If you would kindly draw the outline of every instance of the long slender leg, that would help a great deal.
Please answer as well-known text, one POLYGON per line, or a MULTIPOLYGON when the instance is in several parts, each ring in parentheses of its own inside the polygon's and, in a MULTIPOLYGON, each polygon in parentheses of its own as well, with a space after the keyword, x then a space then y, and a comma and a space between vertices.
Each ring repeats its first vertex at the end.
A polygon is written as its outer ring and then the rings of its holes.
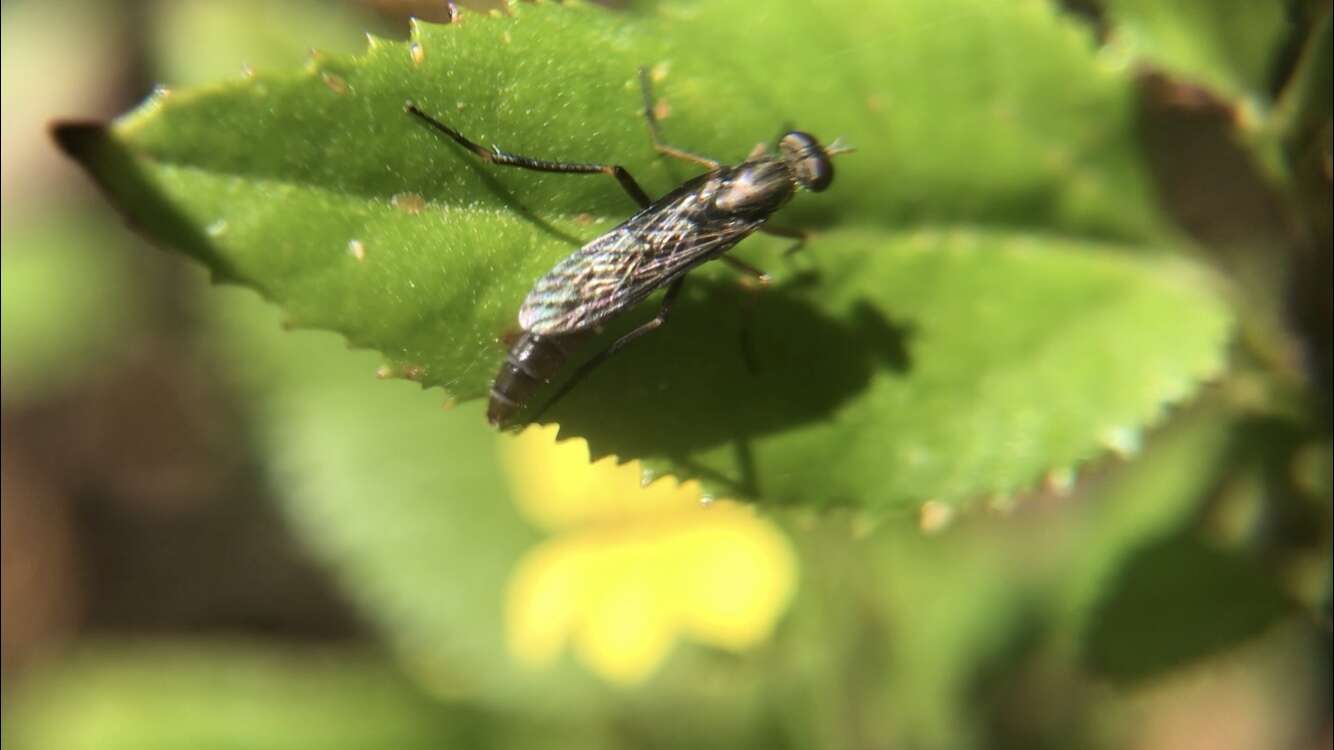
POLYGON ((767 286, 771 279, 768 274, 758 268, 730 255, 722 255, 720 259, 736 270, 745 274, 753 278, 762 286, 767 286))
POLYGON ((808 237, 808 233, 803 229, 779 226, 771 224, 765 224, 760 227, 758 231, 775 236, 783 237, 795 240, 794 244, 785 251, 784 255, 788 257, 792 256, 803 248, 808 237))
POLYGON ((484 161, 501 166, 515 167, 534 171, 556 173, 589 174, 601 173, 614 177, 625 191, 641 208, 650 205, 651 199, 629 173, 621 165, 582 163, 557 162, 508 153, 495 146, 487 148, 470 140, 457 130, 426 113, 410 100, 405 103, 404 110, 472 152, 484 161))
MULTIPOLYGON (((739 340, 743 360, 749 373, 753 375, 759 374, 758 361, 754 344, 751 334, 754 316, 754 306, 757 298, 757 294, 748 294, 741 307, 742 313, 742 322, 739 340)), ((737 270, 755 279, 759 287, 767 287, 771 280, 768 274, 753 266, 741 260, 730 255, 721 255, 721 259, 737 270)), ((748 291, 758 291, 752 288, 748 291)))
POLYGON ((641 67, 639 71, 644 107, 643 112, 654 148, 660 153, 671 157, 701 165, 711 170, 717 170, 721 165, 718 161, 683 150, 666 144, 662 139, 656 115, 654 111, 654 102, 651 87, 651 78, 647 68, 641 67))
POLYGON ((565 395, 586 376, 610 357, 638 338, 662 326, 666 321, 683 285, 684 277, 675 281, 668 287, 657 315, 652 319, 637 327, 618 339, 605 349, 583 364, 540 409, 535 412, 532 418, 535 422, 554 404, 565 395))

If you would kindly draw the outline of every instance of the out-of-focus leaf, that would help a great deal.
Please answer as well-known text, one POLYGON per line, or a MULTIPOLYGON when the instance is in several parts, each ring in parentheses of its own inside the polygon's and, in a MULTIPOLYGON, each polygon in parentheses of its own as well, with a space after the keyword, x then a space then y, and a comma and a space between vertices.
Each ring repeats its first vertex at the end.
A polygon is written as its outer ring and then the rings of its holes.
POLYGON ((238 644, 211 643, 89 647, 31 676, 13 691, 6 685, 5 747, 20 750, 63 748, 67 750, 148 750, 176 748, 242 748, 249 750, 304 748, 440 748, 463 739, 476 719, 442 710, 386 665, 368 657, 330 652, 295 653, 238 644))
MULTIPOLYGON (((1334 11, 1327 8, 1314 26, 1303 48, 1295 71, 1284 90, 1274 114, 1277 128, 1285 138, 1292 140, 1315 137, 1316 133, 1302 131, 1317 131, 1330 120, 1334 103, 1331 92, 1334 76, 1334 11)), ((1330 146, 1327 142, 1322 144, 1328 153, 1330 146)))
POLYGON ((1199 510, 1209 491, 1220 481, 1223 468, 1220 464, 1231 448, 1233 424, 1225 414, 1210 412, 1189 416, 1163 433, 1136 463, 1115 475, 1090 499, 1089 510, 1078 527, 1071 527, 1070 534, 1081 540, 1063 582, 1063 617, 1072 618, 1072 630, 1082 630, 1098 600, 1110 591, 1122 568, 1146 542, 1179 533, 1199 510))
POLYGON ((1311 233, 1309 249, 1297 256, 1289 293, 1291 300, 1289 308, 1306 336, 1310 361, 1308 366, 1317 387, 1323 389, 1322 400, 1328 405, 1331 397, 1331 348, 1330 255, 1328 251, 1334 231, 1334 93, 1334 8, 1326 5, 1323 15, 1316 23, 1302 51, 1297 68, 1285 89, 1274 113, 1272 135, 1281 140, 1289 172, 1311 233))
POLYGON ((1147 544, 1129 559, 1089 619, 1090 627, 1085 636, 1085 660, 1098 674, 1117 680, 1132 680, 1152 676, 1223 649, 1258 633, 1289 609, 1274 580, 1266 576, 1256 561, 1187 536, 1170 537, 1147 544))
POLYGON ((3 329, 0 373, 5 403, 43 398, 91 375, 95 368, 114 360, 124 349, 128 332, 138 316, 129 268, 123 263, 129 239, 102 215, 58 215, 13 226, 6 224, 3 234, 4 253, 0 255, 0 325, 3 329))
POLYGON ((1139 464, 1117 477, 1096 495, 1096 511, 1087 515, 1078 534, 1082 540, 1069 565, 1058 612, 1063 632, 1072 637, 1084 660, 1097 674, 1117 679, 1132 679, 1158 674, 1220 650, 1254 634, 1288 610, 1277 582, 1255 559, 1202 538, 1191 523, 1234 468, 1238 468, 1237 437, 1243 425, 1218 412, 1195 415, 1166 432, 1139 464))
POLYGON ((1169 2, 1154 0, 1106 0, 1105 10, 1112 28, 1111 39, 1118 52, 1147 63, 1173 76, 1207 88, 1228 99, 1250 98, 1256 104, 1263 104, 1280 47, 1289 31, 1286 4, 1270 0, 1176 0, 1169 2))

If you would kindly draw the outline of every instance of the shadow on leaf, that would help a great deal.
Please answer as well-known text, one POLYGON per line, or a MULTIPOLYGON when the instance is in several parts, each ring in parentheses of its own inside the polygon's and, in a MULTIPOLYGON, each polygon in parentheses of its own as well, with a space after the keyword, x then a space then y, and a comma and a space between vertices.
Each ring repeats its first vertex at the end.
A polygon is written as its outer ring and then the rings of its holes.
MULTIPOLYGON (((736 449, 740 476, 723 478, 697 466, 701 473, 752 498, 763 493, 755 478, 764 472, 754 465, 749 441, 802 424, 830 418, 843 404, 867 387, 877 369, 904 375, 912 367, 908 348, 914 326, 893 320, 867 299, 856 300, 845 319, 831 317, 805 298, 820 294, 819 279, 808 273, 776 288, 752 292, 729 280, 690 279, 669 323, 604 363, 548 411, 549 421, 560 423, 562 436, 587 437, 594 458, 608 454, 604 446, 616 446, 616 453, 627 456, 666 456, 690 467, 690 454, 729 443, 736 449)), ((644 318, 643 312, 602 335, 582 352, 587 358, 644 318)))

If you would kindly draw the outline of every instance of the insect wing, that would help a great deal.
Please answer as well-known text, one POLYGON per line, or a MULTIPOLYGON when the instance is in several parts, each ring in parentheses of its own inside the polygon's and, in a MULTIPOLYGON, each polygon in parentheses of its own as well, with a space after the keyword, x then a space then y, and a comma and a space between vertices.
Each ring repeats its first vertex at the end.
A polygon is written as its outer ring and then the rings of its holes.
POLYGON ((764 221, 712 214, 693 191, 685 191, 676 200, 653 205, 564 259, 536 283, 520 309, 519 322, 523 329, 544 335, 557 335, 588 329, 641 302, 656 290, 684 274, 696 265, 723 253, 757 229, 764 221))

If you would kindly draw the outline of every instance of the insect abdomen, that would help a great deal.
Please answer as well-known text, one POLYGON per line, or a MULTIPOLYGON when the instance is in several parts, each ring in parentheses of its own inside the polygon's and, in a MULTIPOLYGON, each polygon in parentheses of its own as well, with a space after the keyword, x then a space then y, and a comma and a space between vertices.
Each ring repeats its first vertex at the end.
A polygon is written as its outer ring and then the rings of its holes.
POLYGON ((489 422, 496 427, 508 426, 516 414, 523 409, 537 390, 548 382, 567 360, 580 335, 546 336, 525 330, 510 348, 492 385, 487 415, 489 422))

